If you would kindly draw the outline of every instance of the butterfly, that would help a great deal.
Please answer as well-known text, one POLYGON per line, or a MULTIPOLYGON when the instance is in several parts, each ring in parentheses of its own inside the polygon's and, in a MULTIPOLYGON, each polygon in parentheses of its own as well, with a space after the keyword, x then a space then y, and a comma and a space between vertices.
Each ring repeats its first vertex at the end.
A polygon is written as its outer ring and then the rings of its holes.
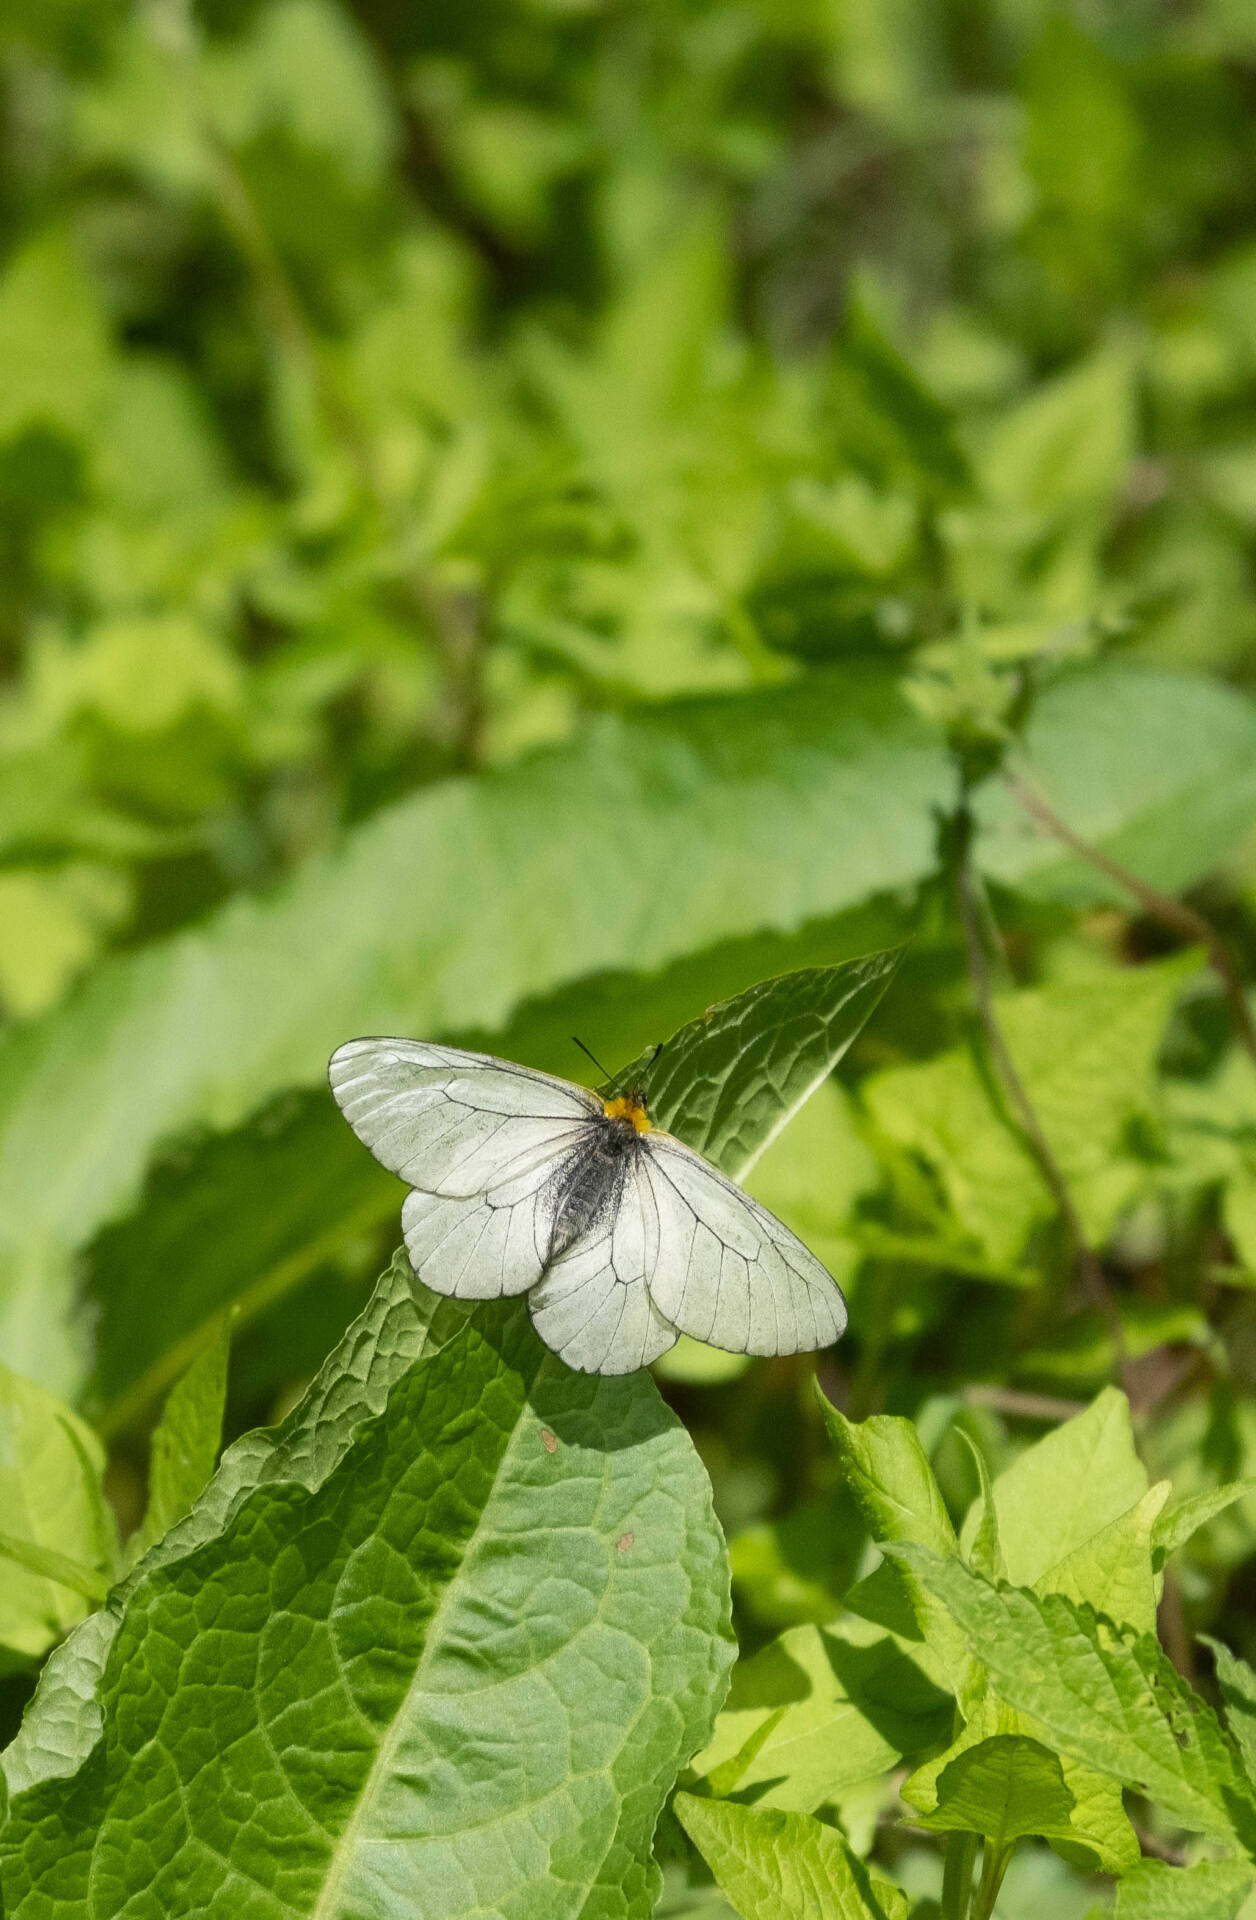
POLYGON ((564 1080, 477 1052, 407 1039, 364 1038, 343 1044, 330 1059, 329 1078, 334 1097, 360 1140, 411 1188, 401 1209, 404 1237, 415 1275, 435 1292, 473 1301, 527 1293, 532 1322, 542 1339, 569 1367, 586 1373, 621 1374, 645 1366, 674 1345, 681 1333, 735 1352, 772 1356, 826 1347, 841 1335, 847 1320, 844 1297, 827 1271, 790 1230, 695 1151, 651 1124, 642 1090, 604 1097, 564 1080))

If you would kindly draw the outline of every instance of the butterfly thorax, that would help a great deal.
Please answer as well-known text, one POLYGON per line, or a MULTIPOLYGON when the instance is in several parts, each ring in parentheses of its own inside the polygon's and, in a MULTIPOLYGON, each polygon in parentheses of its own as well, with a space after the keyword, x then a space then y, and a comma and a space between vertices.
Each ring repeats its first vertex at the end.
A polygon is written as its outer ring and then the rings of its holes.
POLYGON ((651 1123, 648 1117, 643 1094, 638 1090, 632 1090, 623 1095, 602 1102, 608 1119, 639 1134, 651 1131, 651 1123))

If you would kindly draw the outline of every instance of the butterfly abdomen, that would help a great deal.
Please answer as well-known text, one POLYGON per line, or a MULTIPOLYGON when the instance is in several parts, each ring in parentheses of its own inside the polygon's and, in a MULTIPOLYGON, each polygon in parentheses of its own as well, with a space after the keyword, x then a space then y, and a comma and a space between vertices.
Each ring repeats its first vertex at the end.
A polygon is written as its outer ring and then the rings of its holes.
POLYGON ((562 1165, 555 1179, 555 1209, 547 1264, 555 1260, 579 1238, 614 1219, 630 1159, 640 1148, 639 1134, 628 1119, 610 1118, 590 1121, 587 1137, 562 1165))

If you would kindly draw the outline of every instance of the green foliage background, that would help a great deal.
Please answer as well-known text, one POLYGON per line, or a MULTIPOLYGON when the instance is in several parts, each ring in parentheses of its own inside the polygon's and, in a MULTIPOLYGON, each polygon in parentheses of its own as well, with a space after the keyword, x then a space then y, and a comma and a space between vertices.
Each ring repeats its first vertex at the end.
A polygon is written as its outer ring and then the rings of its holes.
MULTIPOLYGON (((748 1175, 848 1289, 852 1326, 818 1377, 847 1414, 910 1416, 955 1523, 981 1489, 965 1432, 997 1473, 1112 1381, 1129 1390, 1145 1468, 1186 1500, 1256 1473, 1256 1076, 1199 943, 1032 819, 1006 773, 1022 774, 1083 841, 1209 917, 1247 980, 1256 972, 1256 20, 1242 0, 944 0, 463 0, 462 6, 355 0, 12 0, 0 15, 0 1333, 6 1431, 39 1436, 21 1458, 0 1452, 0 1532, 100 1570, 145 1511, 149 1432, 166 1392, 203 1355, 154 1462, 146 1545, 186 1511, 209 1469, 200 1404, 220 1405, 222 1317, 234 1307, 227 1436, 287 1413, 362 1307, 397 1238, 398 1187, 356 1145, 323 1091, 327 1054, 355 1033, 399 1031, 475 1045, 579 1079, 573 1030, 616 1068, 716 1002, 773 975, 911 943, 862 1035, 748 1175), (963 863, 990 953, 999 1024, 1120 1320, 1096 1306, 981 1032, 955 896, 963 863)), ((824 1439, 807 1360, 749 1364, 683 1344, 656 1371, 708 1469, 732 1556, 734 1621, 745 1655, 830 1621, 878 1537, 824 1439)), ((1161 1628, 1176 1660, 1205 1629, 1252 1659, 1256 1499, 1219 1500, 1176 1561, 1161 1628)), ((0 1598, 0 1705, 10 1734, 43 1658, 92 1601, 28 1565, 0 1598)), ((1080 1917, 1095 1892, 1079 1865, 1048 1855, 1000 1911, 1080 1917)), ((957 1618, 987 1619, 954 1570, 933 1580, 957 1618)))

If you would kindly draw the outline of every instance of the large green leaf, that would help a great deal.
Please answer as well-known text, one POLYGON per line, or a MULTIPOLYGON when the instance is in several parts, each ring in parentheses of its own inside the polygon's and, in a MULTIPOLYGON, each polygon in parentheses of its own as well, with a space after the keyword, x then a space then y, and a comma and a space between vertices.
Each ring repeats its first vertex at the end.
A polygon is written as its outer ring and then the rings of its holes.
POLYGON ((68 1331, 56 1338, 57 1309, 66 1303, 70 1252, 131 1202, 151 1153, 161 1139, 193 1124, 235 1125, 280 1088, 320 1083, 332 1048, 354 1034, 394 1031, 433 1035, 500 1027, 523 998, 612 966, 658 967, 704 946, 771 928, 786 932, 925 875, 933 864, 933 816, 951 785, 942 747, 883 675, 843 673, 747 698, 686 703, 595 723, 576 741, 487 776, 435 785, 358 829, 337 857, 314 860, 270 900, 238 900, 206 925, 102 967, 74 1001, 0 1045, 0 1341, 15 1362, 65 1388, 79 1375, 68 1331))
POLYGON ((767 1147, 832 1070, 870 1015, 899 967, 900 952, 874 954, 833 967, 799 970, 761 983, 709 1009, 666 1042, 656 1058, 644 1055, 616 1079, 627 1086, 639 1075, 647 1089, 651 1119, 697 1148, 732 1178, 743 1179, 767 1147))
POLYGON ((1089 1609, 1057 1593, 1039 1597, 1024 1589, 991 1585, 956 1556, 941 1556, 914 1544, 894 1547, 951 1612, 1007 1703, 1040 1724, 1059 1750, 1145 1794, 1188 1828, 1249 1847, 1256 1841, 1256 1804, 1233 1747, 1211 1710, 1185 1683, 1152 1636, 1119 1630, 1089 1609))
POLYGON ((851 1853, 837 1831, 808 1816, 773 1810, 757 1811, 735 1802, 707 1799, 684 1793, 676 1795, 676 1813, 742 1920, 906 1920, 907 1904, 904 1894, 879 1875, 874 1875, 851 1853))
POLYGON ((18 1740, 5 1757, 11 1812, 0 1848, 6 1901, 70 1920, 86 1898, 112 1911, 335 1916, 422 1908, 453 1916, 510 1904, 534 1916, 649 1916, 659 1889, 649 1850, 659 1810, 677 1770, 707 1738, 731 1660, 726 1565, 705 1476, 690 1443, 644 1373, 613 1382, 571 1373, 542 1348, 519 1301, 476 1308, 413 1298, 400 1258, 301 1405, 276 1434, 251 1434, 233 1448, 193 1512, 144 1557, 125 1586, 51 1660, 18 1740))

